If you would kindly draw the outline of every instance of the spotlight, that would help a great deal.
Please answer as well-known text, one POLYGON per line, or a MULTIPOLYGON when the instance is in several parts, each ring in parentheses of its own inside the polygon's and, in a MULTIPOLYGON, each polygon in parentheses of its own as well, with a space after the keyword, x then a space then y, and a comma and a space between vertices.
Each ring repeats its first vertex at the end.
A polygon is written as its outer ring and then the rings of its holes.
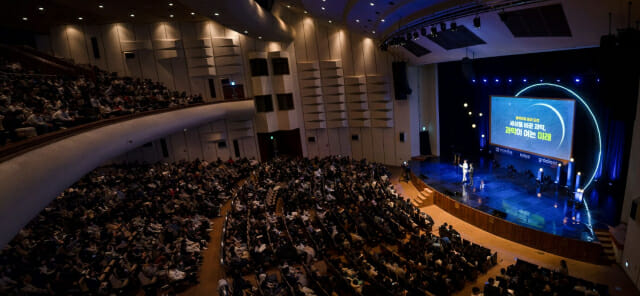
POLYGON ((357 24, 358 23, 361 21, 358 19, 355 20, 357 24))
POLYGON ((248 34, 248 31, 246 30, 244 30, 244 34, 248 34))
POLYGON ((430 30, 431 31, 431 35, 434 36, 438 35, 437 34, 437 28, 434 26, 432 26, 430 30))
POLYGON ((510 79, 509 77, 508 82, 511 83, 512 81, 511 77, 510 79))
POLYGON ((426 27, 422 27, 420 31, 421 35, 426 37, 427 35, 427 31, 426 27))
POLYGON ((376 4, 372 2, 368 3, 371 5, 369 6, 373 6, 376 4))
POLYGON ((169 15, 170 18, 174 18, 174 15, 172 14, 169 15))
POLYGON ((322 5, 321 10, 325 10, 325 7, 323 6, 322 5))
POLYGON ((426 131, 426 126, 422 126, 422 131, 426 131))
POLYGON ((22 17, 23 22, 24 21, 28 21, 28 17, 22 17))
POLYGON ((332 23, 332 20, 328 20, 328 23, 332 23))
POLYGON ((526 83, 527 81, 527 79, 525 78, 523 78, 523 82, 526 83))
POLYGON ((556 82, 559 83, 560 83, 560 79, 556 79, 556 82))
POLYGON ((385 21, 385 19, 380 19, 382 20, 380 21, 384 23, 385 21))
POLYGON ((485 134, 483 134, 482 133, 481 138, 485 138, 485 134))
POLYGON ((443 21, 442 23, 441 21, 440 26, 441 31, 446 31, 446 25, 443 21))
POLYGON ((171 3, 168 3, 169 6, 173 6, 174 4, 170 2, 171 3))
POLYGON ((259 37, 257 38, 261 40, 262 38, 262 36, 257 36, 259 37))
POLYGON ((483 82, 486 83, 487 83, 487 79, 485 78, 483 78, 483 82))
POLYGON ((497 77, 495 80, 496 83, 499 83, 499 79, 497 77))
POLYGON ((476 124, 472 124, 472 128, 476 129, 474 128, 476 128, 476 124))
POLYGON ((100 4, 99 3, 98 8, 103 9, 104 7, 104 5, 100 4))
POLYGON ((376 34, 376 31, 374 30, 373 29, 372 34, 376 34))
POLYGON ((480 18, 481 17, 477 16, 473 19, 473 23, 474 27, 479 28, 480 28, 481 24, 480 18))
POLYGON ((82 19, 83 21, 83 17, 78 17, 77 19, 81 21, 82 19))
POLYGON ((135 14, 131 13, 129 16, 132 18, 136 17, 135 16, 135 14))
POLYGON ((539 82, 542 83, 543 81, 543 79, 540 79, 539 82))
POLYGON ((575 82, 578 83, 582 82, 581 81, 581 79, 579 78, 575 78, 575 82))
POLYGON ((476 79, 472 79, 472 83, 476 83, 476 79))
POLYGON ((472 111, 469 111, 468 114, 470 116, 472 116, 473 112, 472 114, 472 111))
POLYGON ((44 11, 44 7, 38 7, 39 12, 40 11, 44 11))
POLYGON ((195 12, 191 12, 190 15, 194 16, 195 14, 195 12))
POLYGON ((468 107, 468 103, 465 102, 463 105, 465 109, 466 108, 468 107))
POLYGON ((221 14, 217 12, 216 13, 215 11, 214 16, 218 16, 221 14))
POLYGON ((483 113, 481 112, 477 115, 480 117, 484 116, 483 115, 483 113))

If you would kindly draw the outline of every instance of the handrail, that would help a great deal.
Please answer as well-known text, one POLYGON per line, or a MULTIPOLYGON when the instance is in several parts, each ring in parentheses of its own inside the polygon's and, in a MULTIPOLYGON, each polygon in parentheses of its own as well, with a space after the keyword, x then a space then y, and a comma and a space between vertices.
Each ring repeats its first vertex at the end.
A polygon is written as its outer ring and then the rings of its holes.
POLYGON ((14 143, 8 144, 0 147, 0 163, 19 155, 35 149, 78 134, 101 127, 142 117, 152 115, 195 107, 214 104, 239 101, 250 100, 250 98, 244 98, 240 99, 222 100, 208 103, 200 103, 183 106, 146 111, 110 118, 100 120, 48 133, 14 143))

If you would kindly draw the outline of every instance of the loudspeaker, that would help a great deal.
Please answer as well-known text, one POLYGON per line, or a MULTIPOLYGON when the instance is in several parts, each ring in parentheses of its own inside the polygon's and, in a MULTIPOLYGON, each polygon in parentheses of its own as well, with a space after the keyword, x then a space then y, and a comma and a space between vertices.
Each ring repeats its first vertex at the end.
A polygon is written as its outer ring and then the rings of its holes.
POLYGON ((396 100, 406 100, 408 95, 412 94, 412 91, 408 83, 407 75, 406 70, 407 67, 406 62, 393 62, 392 64, 393 80, 396 100))
POLYGON ((428 131, 424 130, 426 131, 421 131, 419 135, 420 139, 420 154, 423 155, 431 155, 431 151, 430 144, 429 135, 428 131))
POLYGON ((508 214, 499 210, 494 209, 492 212, 492 215, 499 218, 506 219, 507 215, 508 214))
POLYGON ((473 68, 473 64, 471 59, 467 57, 466 57, 462 59, 461 64, 461 69, 464 76, 467 81, 469 81, 473 79, 475 79, 475 72, 473 68))
POLYGON ((134 59, 135 57, 136 56, 134 52, 125 52, 124 54, 126 59, 134 59))
POLYGON ((399 138, 400 142, 405 142, 405 134, 404 132, 400 132, 399 134, 399 138))

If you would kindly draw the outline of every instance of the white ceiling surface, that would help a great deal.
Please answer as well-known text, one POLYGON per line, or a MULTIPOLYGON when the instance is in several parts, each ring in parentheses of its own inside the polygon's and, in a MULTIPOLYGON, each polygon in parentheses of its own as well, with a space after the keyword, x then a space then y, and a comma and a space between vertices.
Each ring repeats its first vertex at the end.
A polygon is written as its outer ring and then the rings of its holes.
MULTIPOLYGON (((426 64, 458 60, 464 57, 477 58, 589 47, 599 46, 601 36, 608 33, 608 12, 612 13, 613 30, 627 26, 628 0, 560 0, 506 10, 517 10, 529 7, 561 3, 573 37, 549 37, 515 38, 499 17, 497 11, 481 14, 481 28, 473 28, 473 16, 454 20, 457 24, 465 26, 487 43, 448 51, 421 35, 416 42, 432 52, 418 59, 403 48, 390 48, 389 51, 414 64, 426 64)), ((280 0, 281 4, 301 5, 313 16, 320 19, 331 20, 336 24, 341 24, 358 33, 366 33, 379 41, 402 25, 438 10, 447 8, 465 2, 441 0, 430 1, 422 0, 394 0, 394 5, 389 5, 389 0, 380 1, 372 0, 304 0, 292 1, 280 0), (400 16, 411 11, 409 18, 400 16), (369 6, 372 1, 375 5, 369 6), (379 15, 374 14, 379 11, 379 15), (371 33, 375 30, 376 34, 371 33)), ((632 5, 631 25, 635 27, 636 21, 640 20, 640 0, 632 5)))

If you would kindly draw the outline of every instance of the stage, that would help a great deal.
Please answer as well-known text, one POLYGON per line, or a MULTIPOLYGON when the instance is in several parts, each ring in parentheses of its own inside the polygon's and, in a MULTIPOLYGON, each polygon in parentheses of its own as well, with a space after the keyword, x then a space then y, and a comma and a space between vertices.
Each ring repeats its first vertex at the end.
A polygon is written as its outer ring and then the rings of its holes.
POLYGON ((487 213, 491 214, 503 212, 506 216, 505 220, 527 227, 560 236, 591 242, 597 240, 594 233, 594 229, 606 229, 608 225, 616 225, 619 217, 614 197, 603 194, 592 188, 583 195, 585 203, 573 202, 562 186, 558 187, 553 184, 538 187, 534 177, 521 173, 514 173, 503 167, 494 168, 491 162, 481 158, 474 166, 474 184, 462 185, 462 169, 449 162, 442 161, 438 158, 432 158, 424 161, 411 161, 410 165, 413 173, 424 181, 427 185, 452 198, 467 205, 487 213), (483 191, 480 187, 482 179, 485 183, 483 191))

